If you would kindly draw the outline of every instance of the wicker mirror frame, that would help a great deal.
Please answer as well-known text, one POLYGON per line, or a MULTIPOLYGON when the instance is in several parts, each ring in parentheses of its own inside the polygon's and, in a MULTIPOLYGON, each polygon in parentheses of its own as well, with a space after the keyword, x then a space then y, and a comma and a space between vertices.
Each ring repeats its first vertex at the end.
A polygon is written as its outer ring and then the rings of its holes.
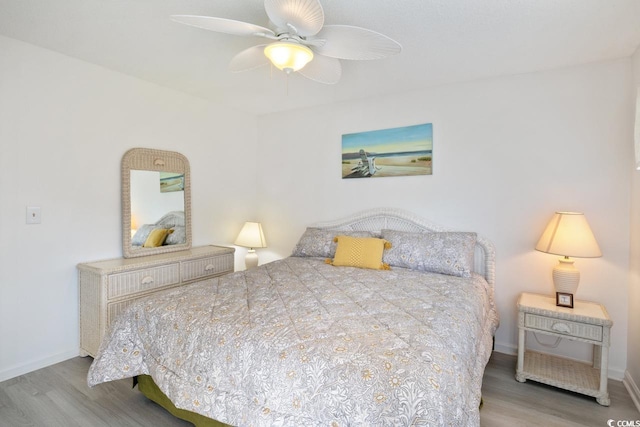
POLYGON ((123 257, 129 258, 159 254, 190 249, 192 244, 191 219, 191 201, 190 168, 188 160, 184 155, 176 152, 144 148, 132 148, 124 154, 121 165, 122 199, 122 227, 123 257), (132 240, 131 229, 132 222, 131 207, 131 170, 144 170, 162 172, 174 172, 184 174, 184 205, 186 240, 184 244, 169 245, 152 248, 135 247, 131 245, 132 240))

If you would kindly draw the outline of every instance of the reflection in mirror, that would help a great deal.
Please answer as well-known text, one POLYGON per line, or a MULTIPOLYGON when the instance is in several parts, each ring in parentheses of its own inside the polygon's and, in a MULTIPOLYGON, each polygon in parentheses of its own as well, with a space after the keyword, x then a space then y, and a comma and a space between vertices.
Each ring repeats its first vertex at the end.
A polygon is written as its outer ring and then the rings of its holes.
POLYGON ((162 245, 182 244, 186 243, 186 234, 184 212, 184 190, 183 186, 184 176, 180 174, 152 171, 130 170, 131 202, 131 246, 136 247, 143 246, 151 233, 155 229, 166 229, 170 231, 162 245))
POLYGON ((190 175, 188 160, 179 153, 157 150, 136 148, 128 151, 122 160, 123 252, 125 257, 134 257, 187 249, 191 248, 190 211, 190 175))

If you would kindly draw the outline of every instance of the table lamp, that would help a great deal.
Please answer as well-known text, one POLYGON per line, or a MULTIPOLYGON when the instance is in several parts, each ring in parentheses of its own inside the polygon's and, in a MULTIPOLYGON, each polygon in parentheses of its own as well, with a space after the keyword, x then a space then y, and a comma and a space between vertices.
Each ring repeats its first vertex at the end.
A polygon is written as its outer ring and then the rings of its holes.
POLYGON ((258 264, 258 256, 256 253, 254 248, 262 248, 266 247, 266 242, 261 224, 257 222, 245 222, 245 223, 234 243, 234 244, 239 246, 248 247, 249 249, 246 255, 245 260, 246 269, 250 269, 256 267, 258 264))
POLYGON ((559 263, 553 270, 553 280, 556 292, 574 294, 577 290, 580 278, 580 273, 574 265, 574 260, 569 257, 598 257, 602 255, 599 246, 583 213, 571 212, 556 212, 544 231, 535 247, 537 251, 563 256, 559 259, 559 263))

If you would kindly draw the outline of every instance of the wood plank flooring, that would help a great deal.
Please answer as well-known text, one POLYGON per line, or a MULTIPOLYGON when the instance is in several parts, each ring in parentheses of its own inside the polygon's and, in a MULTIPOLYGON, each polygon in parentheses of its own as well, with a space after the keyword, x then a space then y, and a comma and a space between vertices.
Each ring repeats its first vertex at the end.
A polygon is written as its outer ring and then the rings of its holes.
POLYGON ((520 383, 515 380, 516 357, 494 352, 485 371, 482 390, 484 405, 481 411, 481 425, 489 427, 543 426, 548 427, 606 427, 608 420, 640 420, 640 415, 625 387, 621 381, 610 380, 608 385, 611 403, 607 408, 596 403, 595 398, 589 397, 531 381, 520 383))
MULTIPOLYGON (((92 359, 78 357, 61 363, 0 383, 0 427, 44 426, 49 427, 95 426, 100 427, 116 426, 129 427, 191 426, 186 422, 176 419, 132 388, 130 380, 116 381, 89 389, 86 384, 86 375, 92 359)), ((610 380, 609 385, 612 404, 608 408, 597 404, 594 399, 532 382, 518 383, 514 378, 516 357, 494 353, 486 369, 483 384, 484 405, 481 411, 481 425, 485 427, 502 426, 515 427, 519 426, 572 427, 582 426, 607 427, 607 420, 640 420, 640 415, 622 383, 610 380)))

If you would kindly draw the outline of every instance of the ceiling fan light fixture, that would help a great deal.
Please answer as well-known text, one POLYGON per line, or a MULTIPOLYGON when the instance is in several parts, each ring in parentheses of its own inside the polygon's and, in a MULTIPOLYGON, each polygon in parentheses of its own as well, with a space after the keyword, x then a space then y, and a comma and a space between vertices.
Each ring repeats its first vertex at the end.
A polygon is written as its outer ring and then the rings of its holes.
POLYGON ((277 68, 288 73, 297 71, 301 69, 314 58, 313 52, 306 46, 296 43, 279 41, 281 42, 271 43, 264 48, 264 54, 271 62, 277 68))
POLYGON ((269 63, 288 75, 295 72, 311 80, 326 84, 337 84, 342 74, 341 60, 366 60, 381 59, 401 52, 402 48, 399 43, 384 35, 368 29, 349 25, 324 25, 324 12, 319 0, 263 0, 265 11, 275 30, 253 24, 219 17, 186 15, 174 15, 170 18, 179 23, 215 32, 241 36, 266 38, 268 41, 245 49, 235 55, 229 65, 230 72, 239 72, 251 70, 269 63))

